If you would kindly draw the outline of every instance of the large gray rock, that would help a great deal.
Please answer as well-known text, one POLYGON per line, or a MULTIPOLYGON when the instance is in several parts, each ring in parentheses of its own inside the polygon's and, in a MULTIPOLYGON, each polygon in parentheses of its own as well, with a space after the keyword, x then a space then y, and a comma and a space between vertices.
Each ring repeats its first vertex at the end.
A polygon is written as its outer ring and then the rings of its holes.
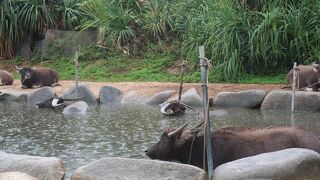
POLYGON ((66 115, 84 115, 88 113, 89 107, 87 103, 83 101, 79 101, 74 103, 70 105, 69 105, 66 107, 64 109, 62 113, 66 115))
POLYGON ((20 172, 2 172, 4 173, 0 173, 0 180, 39 180, 39 179, 32 176, 28 174, 20 172))
MULTIPOLYGON (((291 108, 291 104, 292 92, 290 91, 271 91, 265 98, 261 106, 262 111, 263 110, 290 110, 291 108)), ((298 111, 320 111, 320 93, 314 92, 297 91, 295 97, 295 110, 298 111)))
POLYGON ((197 92, 195 88, 192 88, 188 90, 181 95, 181 102, 188 105, 193 106, 199 106, 199 107, 203 106, 203 102, 201 97, 197 92))
MULTIPOLYGON (((77 89, 77 97, 83 97, 83 99, 82 100, 86 102, 89 105, 97 105, 97 101, 95 96, 91 90, 90 90, 88 86, 84 85, 79 85, 77 89)), ((63 98, 75 98, 75 91, 76 87, 74 86, 66 92, 63 96, 63 98)))
POLYGON ((152 179, 161 180, 175 179, 194 180, 205 180, 205 171, 197 167, 189 165, 153 160, 136 159, 118 158, 105 158, 93 162, 87 165, 81 167, 72 173, 71 180, 117 180, 121 179, 140 180, 148 180, 152 179))
POLYGON ((109 86, 104 86, 100 88, 99 95, 100 103, 103 104, 118 103, 122 101, 120 100, 124 97, 124 93, 120 90, 116 88, 109 86))
POLYGON ((28 94, 23 92, 19 92, 11 89, 9 90, 2 90, 0 93, 0 101, 14 101, 23 102, 27 102, 28 94))
POLYGON ((175 91, 173 90, 165 90, 167 91, 163 91, 156 94, 151 97, 147 100, 146 104, 151 105, 158 105, 166 101, 174 94, 175 94, 175 91))
POLYGON ((123 103, 132 103, 141 104, 145 104, 147 99, 149 98, 148 95, 144 94, 141 94, 140 91, 133 90, 128 92, 124 95, 124 96, 121 101, 123 103))
POLYGON ((217 94, 213 101, 213 106, 218 107, 230 107, 249 108, 255 108, 260 106, 267 93, 265 90, 246 90, 248 91, 230 92, 221 92, 217 94))
POLYGON ((40 180, 63 180, 66 172, 66 169, 62 161, 54 157, 47 157, 31 156, 25 155, 9 154, 4 152, 0 152, 0 172, 6 172, 17 171, 25 173, 35 177, 39 179, 40 180))
POLYGON ((307 149, 292 148, 279 151, 267 153, 262 154, 241 159, 224 164, 217 167, 214 172, 214 179, 223 180, 253 179, 263 179, 292 180, 299 180, 303 179, 314 180, 318 180, 320 176, 320 154, 314 151, 307 149))
POLYGON ((36 103, 44 101, 49 99, 53 97, 54 97, 54 93, 51 87, 43 87, 39 89, 40 90, 35 91, 28 96, 27 101, 29 105, 35 106, 36 104, 36 103))

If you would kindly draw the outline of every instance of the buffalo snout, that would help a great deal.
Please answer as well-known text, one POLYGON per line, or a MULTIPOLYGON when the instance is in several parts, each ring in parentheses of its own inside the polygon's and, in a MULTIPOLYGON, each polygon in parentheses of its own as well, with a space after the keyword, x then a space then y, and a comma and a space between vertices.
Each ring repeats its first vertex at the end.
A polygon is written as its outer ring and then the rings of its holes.
POLYGON ((152 146, 150 147, 146 150, 145 151, 146 156, 150 158, 151 159, 157 159, 156 153, 155 150, 154 151, 152 146))
POLYGON ((24 79, 31 79, 32 75, 31 77, 31 73, 26 73, 24 77, 24 79))

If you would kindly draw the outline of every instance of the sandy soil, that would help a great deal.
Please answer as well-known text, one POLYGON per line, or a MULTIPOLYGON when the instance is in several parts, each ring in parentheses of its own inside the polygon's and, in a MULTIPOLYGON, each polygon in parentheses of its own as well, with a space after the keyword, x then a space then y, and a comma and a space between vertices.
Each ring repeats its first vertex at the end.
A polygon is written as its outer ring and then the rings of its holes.
MULTIPOLYGON (((109 82, 89 82, 81 81, 80 84, 87 84, 94 94, 98 97, 99 91, 102 86, 111 86, 119 89, 126 93, 130 91, 137 91, 142 94, 149 96, 161 91, 168 90, 175 90, 178 92, 179 87, 179 83, 165 82, 121 82, 117 83, 109 82)), ((214 97, 218 93, 224 91, 239 91, 253 89, 262 89, 268 91, 279 89, 285 86, 284 84, 270 85, 271 84, 266 85, 258 84, 212 84, 212 83, 208 85, 208 92, 210 97, 214 97)), ((60 81, 60 86, 53 87, 54 92, 60 97, 64 92, 70 88, 75 85, 74 81, 60 81)), ((32 92, 38 89, 37 88, 31 89, 21 89, 21 84, 19 80, 15 80, 13 85, 9 86, 0 86, 0 90, 6 90, 13 89, 17 91, 32 92)), ((183 83, 183 90, 187 90, 191 88, 195 87, 201 95, 201 83, 183 83)))

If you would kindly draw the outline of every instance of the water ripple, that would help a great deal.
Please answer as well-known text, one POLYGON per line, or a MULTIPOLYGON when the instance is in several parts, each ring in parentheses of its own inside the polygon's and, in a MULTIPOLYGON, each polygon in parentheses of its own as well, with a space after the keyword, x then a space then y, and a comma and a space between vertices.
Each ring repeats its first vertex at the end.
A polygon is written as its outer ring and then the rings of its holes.
MULTIPOLYGON (((191 126, 195 125, 202 120, 203 115, 186 115, 178 117, 170 117, 160 114, 158 107, 146 107, 133 105, 113 106, 107 106, 92 108, 88 116, 79 118, 63 116, 60 111, 42 110, 32 108, 27 105, 22 103, 16 104, 6 104, 0 103, 0 146, 1 150, 11 153, 45 156, 55 156, 63 160, 67 166, 67 178, 69 178, 72 171, 81 166, 98 159, 106 157, 114 157, 116 156, 134 158, 144 158, 144 151, 151 144, 158 140, 164 129, 171 127, 177 127, 190 120, 191 126)), ((276 112, 261 112, 257 110, 222 109, 220 110, 212 110, 210 116, 212 123, 214 129, 224 126, 230 126, 239 125, 244 126, 265 127, 275 125, 294 125, 303 126, 320 133, 320 128, 319 113, 296 113, 292 116, 290 113, 276 112)))

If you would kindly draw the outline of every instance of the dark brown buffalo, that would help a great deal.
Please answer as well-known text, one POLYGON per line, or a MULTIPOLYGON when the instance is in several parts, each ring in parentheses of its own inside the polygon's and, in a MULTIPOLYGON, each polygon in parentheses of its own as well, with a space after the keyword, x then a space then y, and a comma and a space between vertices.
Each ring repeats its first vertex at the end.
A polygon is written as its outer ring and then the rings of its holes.
POLYGON ((59 76, 56 70, 49 68, 42 68, 44 67, 38 68, 32 68, 28 67, 20 68, 16 66, 16 68, 19 72, 21 74, 21 78, 22 88, 31 88, 34 86, 41 86, 39 87, 46 86, 53 86, 57 85, 59 80, 59 76))
MULTIPOLYGON (((222 128, 211 133, 214 164, 214 168, 222 164, 238 159, 263 153, 275 151, 290 148, 305 148, 313 150, 320 153, 320 139, 313 133, 300 127, 277 127, 260 129, 241 127, 228 127, 222 128)), ((195 130, 184 130, 183 126, 177 129, 171 128, 167 129, 162 135, 160 140, 145 151, 147 156, 152 159, 156 159, 170 161, 178 161, 182 163, 194 165, 203 168, 203 147, 204 149, 203 140, 203 131, 195 130)))
MULTIPOLYGON (((320 64, 315 64, 311 65, 299 65, 297 71, 297 77, 296 86, 298 89, 307 88, 312 88, 313 91, 318 91, 319 87, 320 89, 320 84, 318 83, 320 79, 320 64)), ((293 79, 293 69, 287 74, 287 78, 288 84, 291 88, 292 87, 293 79)))
POLYGON ((8 72, 4 70, 0 70, 0 85, 12 85, 12 84, 14 80, 12 75, 8 72))

